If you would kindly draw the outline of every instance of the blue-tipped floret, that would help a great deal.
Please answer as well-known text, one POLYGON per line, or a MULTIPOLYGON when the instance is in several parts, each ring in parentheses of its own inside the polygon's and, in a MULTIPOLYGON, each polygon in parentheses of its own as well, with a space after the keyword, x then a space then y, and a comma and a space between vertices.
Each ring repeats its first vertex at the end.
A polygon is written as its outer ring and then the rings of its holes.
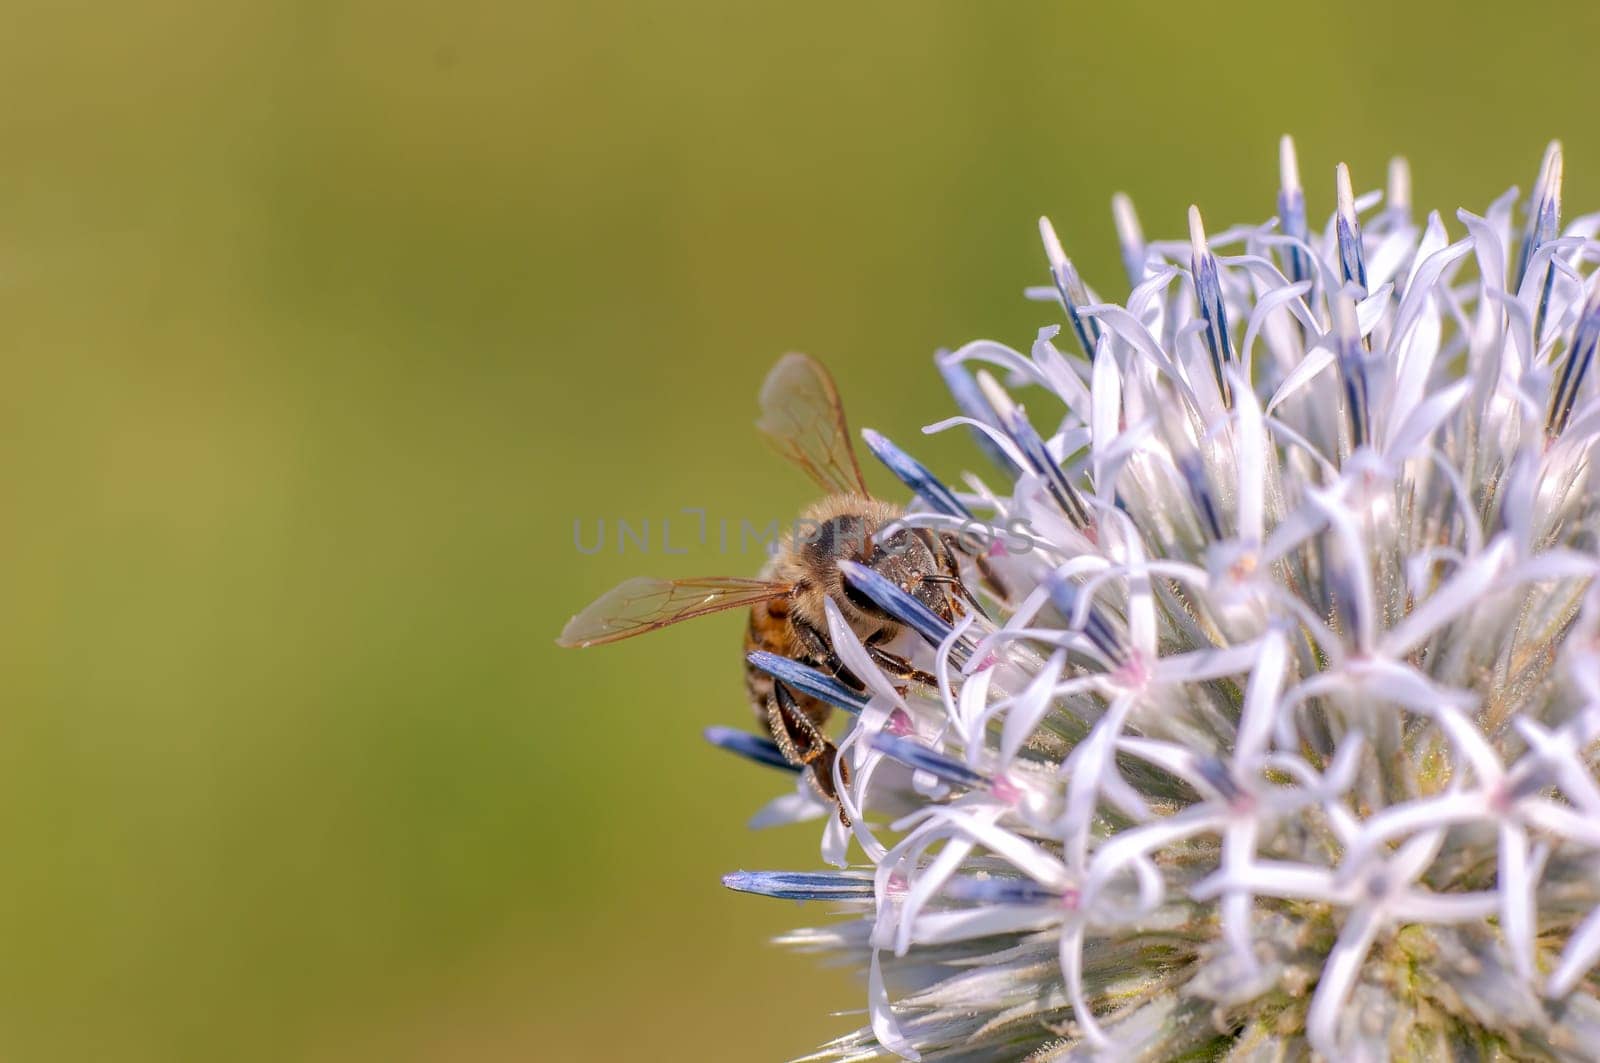
POLYGON ((1559 141, 1551 141, 1545 152, 1529 205, 1529 212, 1518 253, 1517 263, 1511 277, 1511 290, 1514 294, 1521 286, 1534 254, 1545 242, 1555 239, 1559 234, 1563 161, 1562 149, 1559 141))
POLYGON ((830 900, 871 900, 873 896, 873 881, 870 875, 850 872, 831 872, 739 871, 722 876, 723 885, 735 891, 797 901, 830 900))
POLYGON ((1367 352, 1361 336, 1355 300, 1360 294, 1352 285, 1333 297, 1333 329, 1338 367, 1345 392, 1346 411, 1350 427, 1353 450, 1370 443, 1369 396, 1366 365, 1367 352))
POLYGON ((999 877, 957 876, 947 882, 942 891, 949 899, 980 905, 1047 905, 1061 902, 1064 896, 1058 891, 1027 878, 999 877))
POLYGON ((1360 226, 1355 212, 1352 182, 1348 167, 1341 162, 1336 169, 1337 208, 1335 225, 1342 282, 1346 284, 1354 283, 1359 286, 1363 295, 1367 293, 1367 278, 1362 247, 1360 226))
POLYGON ((1031 468, 1041 479, 1061 510, 1080 527, 1086 527, 1092 520, 1080 494, 1051 455, 1043 439, 1032 425, 1022 407, 1013 405, 1002 418, 1002 426, 1026 457, 1031 468))
MULTIPOLYGON (((1092 607, 1088 610, 1082 633, 1106 658, 1114 662, 1122 662, 1126 657, 1120 642, 1103 617, 1092 607)), ((1069 624, 1077 607, 1080 591, 1077 585, 1069 578, 1054 573, 1046 578, 1046 588, 1052 604, 1069 624)))
MULTIPOLYGON (((1552 141, 1545 153, 1529 210, 1529 215, 1519 253, 1519 259, 1512 289, 1514 293, 1519 292, 1533 258, 1542 246, 1558 237, 1560 230, 1561 190, 1563 171, 1563 157, 1559 141, 1552 141)), ((1539 341, 1555 277, 1555 268, 1553 259, 1546 267, 1534 315, 1533 334, 1535 344, 1539 341)))
POLYGON ((1178 455, 1177 465, 1197 509, 1205 523, 1205 530, 1216 540, 1222 540, 1224 536, 1213 495, 1198 454, 1191 451, 1178 455))
POLYGON ((754 762, 797 773, 801 770, 799 766, 788 761, 776 744, 769 739, 729 727, 714 726, 706 729, 704 735, 707 741, 716 746, 734 753, 754 762))
POLYGON ((1090 303, 1088 292, 1071 261, 1067 256, 1049 220, 1041 217, 1039 221, 1040 234, 1047 253, 1052 280, 1071 327, 1085 356, 1092 360, 1100 334, 1100 326, 1097 320, 1083 318, 1080 309, 1090 303))
POLYGON ((924 466, 899 448, 884 436, 870 429, 863 429, 861 434, 868 447, 886 468, 937 512, 966 520, 973 520, 973 514, 953 493, 924 466))
POLYGON ((1280 189, 1277 200, 1279 221, 1284 235, 1294 238, 1298 243, 1287 246, 1285 263, 1289 281, 1297 283, 1313 278, 1309 257, 1300 245, 1309 245, 1309 232, 1307 224, 1304 195, 1300 180, 1298 165, 1292 138, 1285 134, 1280 140, 1280 189))
POLYGON ((1552 437, 1559 435, 1565 428, 1575 403, 1580 386, 1593 360, 1600 341, 1600 287, 1597 287, 1585 305, 1574 333, 1573 341, 1561 366, 1551 393, 1550 409, 1547 419, 1547 432, 1552 437))
POLYGON ((1410 225, 1411 221, 1412 202, 1411 189, 1411 174, 1408 161, 1402 156, 1394 156, 1389 160, 1386 191, 1386 213, 1400 224, 1410 225))
POLYGON ((1231 388, 1225 368, 1234 358, 1226 312, 1220 288, 1220 278, 1216 258, 1209 250, 1200 214, 1196 206, 1189 208, 1189 223, 1192 249, 1191 264, 1196 294, 1201 314, 1206 326, 1203 334, 1218 388, 1225 405, 1232 406, 1231 388))
POLYGON ((1217 756, 1208 756, 1200 759, 1198 766, 1200 775, 1212 786, 1225 801, 1233 802, 1242 795, 1242 790, 1234 779, 1226 762, 1217 756))
POLYGON ((868 701, 867 695, 852 689, 836 678, 786 657, 764 651, 753 651, 746 656, 750 664, 784 683, 792 689, 820 700, 854 714, 859 714, 868 701))
MULTIPOLYGON (((962 361, 947 354, 936 357, 936 365, 946 386, 962 413, 973 420, 998 428, 1000 424, 997 414, 962 361)), ((1013 476, 1021 471, 1011 457, 996 441, 982 431, 973 429, 971 434, 976 444, 998 468, 1013 476)))
POLYGON ((1131 200, 1124 193, 1117 193, 1112 200, 1112 211, 1125 271, 1131 287, 1136 287, 1143 279, 1145 271, 1146 249, 1143 233, 1131 200))
POLYGON ((845 581, 850 587, 868 598, 893 619, 912 628, 931 645, 938 646, 952 631, 952 626, 925 604, 895 583, 868 566, 842 559, 837 565, 845 581))
POLYGON ((900 763, 917 770, 928 772, 947 784, 966 789, 981 789, 990 786, 990 779, 984 774, 968 766, 963 762, 908 738, 879 733, 871 741, 872 748, 900 763))

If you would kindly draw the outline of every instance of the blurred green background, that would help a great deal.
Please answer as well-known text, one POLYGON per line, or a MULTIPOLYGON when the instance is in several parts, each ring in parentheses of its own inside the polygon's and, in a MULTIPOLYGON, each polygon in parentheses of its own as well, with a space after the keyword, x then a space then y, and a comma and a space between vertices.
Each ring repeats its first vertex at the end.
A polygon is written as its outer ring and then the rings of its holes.
POLYGON ((810 487, 760 448, 751 428, 756 386, 778 352, 804 348, 832 364, 853 413, 952 473, 968 458, 962 440, 918 438, 917 427, 949 413, 928 356, 979 335, 1024 345, 1054 314, 1019 294, 1045 277, 1033 221, 1048 211, 1092 285, 1122 295, 1107 197, 1129 191, 1151 235, 1181 235, 1184 206, 1198 201, 1216 229, 1272 211, 1278 134, 1297 133, 1314 216, 1327 211, 1336 160, 1373 188, 1389 153, 1410 154, 1420 204, 1480 207, 1505 185, 1531 181, 1545 139, 1566 137, 1569 212, 1600 208, 1600 156, 1587 73, 1600 7, 1457 3, 1429 12, 1385 5, 893 4, 154 2, 132 5, 6 2, 0 53, 0 570, 7 606, 0 610, 0 1057, 10 1060, 771 1060, 854 1025, 863 990, 848 974, 769 948, 766 937, 822 913, 724 893, 723 870, 814 864, 813 826, 752 835, 743 823, 784 781, 703 745, 706 724, 745 725, 734 615, 584 654, 557 651, 550 641, 571 611, 629 574, 752 573, 757 557, 575 550, 573 521, 660 520, 689 505, 764 523, 808 501, 810 487))

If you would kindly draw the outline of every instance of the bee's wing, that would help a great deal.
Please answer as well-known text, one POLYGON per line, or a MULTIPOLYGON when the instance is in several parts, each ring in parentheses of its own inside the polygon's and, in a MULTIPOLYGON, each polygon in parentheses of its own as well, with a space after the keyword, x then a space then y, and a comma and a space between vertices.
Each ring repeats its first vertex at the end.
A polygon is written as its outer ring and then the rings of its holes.
POLYGON ((602 596, 569 621, 556 641, 562 647, 582 647, 625 639, 692 618, 777 598, 791 591, 789 585, 762 580, 730 577, 707 577, 673 580, 639 577, 624 582, 602 596))
POLYGON ((781 358, 764 380, 759 399, 762 416, 756 425, 778 451, 804 471, 812 480, 829 493, 868 493, 854 455, 841 402, 831 376, 819 363, 805 355, 792 353, 781 358))

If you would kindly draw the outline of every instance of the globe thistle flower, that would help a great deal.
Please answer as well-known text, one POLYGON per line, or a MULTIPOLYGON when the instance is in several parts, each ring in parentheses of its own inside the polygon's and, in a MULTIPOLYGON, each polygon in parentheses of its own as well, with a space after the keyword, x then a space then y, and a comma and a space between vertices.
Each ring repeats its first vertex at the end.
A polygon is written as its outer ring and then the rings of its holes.
MULTIPOLYGON (((1001 471, 953 490, 890 441, 868 431, 866 443, 918 498, 906 521, 961 536, 974 559, 967 576, 992 608, 948 624, 870 568, 843 563, 848 584, 907 625, 906 650, 938 684, 905 687, 878 671, 845 622, 831 625, 836 652, 866 692, 779 657, 754 662, 854 715, 835 775, 849 827, 802 784, 761 812, 759 823, 822 819, 824 870, 740 872, 724 880, 735 890, 822 903, 843 917, 784 937, 796 949, 842 955, 867 973, 867 1023, 809 1059, 1179 1059, 1593 1058, 1600 1039, 1600 793, 1593 756, 1600 731, 1600 500, 1592 470, 1600 407, 1590 368, 1600 341, 1599 214, 1561 224, 1562 149, 1552 143, 1518 226, 1515 188, 1483 212, 1415 218, 1406 163, 1391 164, 1385 191, 1358 195, 1349 169, 1336 169, 1337 206, 1318 233, 1310 229, 1293 144, 1284 138, 1275 216, 1211 234, 1191 207, 1185 241, 1147 240, 1127 199, 1112 202, 1130 292, 1120 304, 1099 299, 1078 274, 1049 221, 1040 220, 1049 283, 1027 292, 1059 313, 1025 352, 981 340, 936 358, 960 412, 926 431, 969 430, 1001 471)), ((765 740, 717 730, 716 743, 783 768, 765 740)))

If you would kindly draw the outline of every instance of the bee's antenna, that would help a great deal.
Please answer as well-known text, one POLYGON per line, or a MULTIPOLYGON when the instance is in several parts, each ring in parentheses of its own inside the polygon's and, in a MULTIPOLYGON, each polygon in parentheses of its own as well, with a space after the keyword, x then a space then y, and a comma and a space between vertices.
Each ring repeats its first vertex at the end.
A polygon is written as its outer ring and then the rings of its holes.
POLYGON ((961 596, 984 620, 993 623, 993 619, 981 603, 975 596, 972 591, 962 580, 952 580, 959 588, 961 596))

